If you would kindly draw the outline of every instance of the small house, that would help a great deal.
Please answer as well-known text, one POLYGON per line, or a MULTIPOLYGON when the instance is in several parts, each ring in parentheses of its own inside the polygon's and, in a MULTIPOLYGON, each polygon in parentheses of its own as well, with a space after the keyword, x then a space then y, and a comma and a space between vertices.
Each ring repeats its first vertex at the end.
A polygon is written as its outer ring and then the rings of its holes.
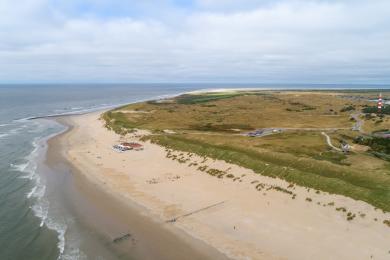
POLYGON ((122 145, 115 145, 114 144, 113 149, 117 151, 122 152, 129 150, 130 150, 130 148, 122 145))
POLYGON ((138 151, 143 150, 143 145, 138 143, 132 142, 129 143, 125 142, 126 143, 121 143, 122 146, 126 147, 130 150, 134 150, 138 151))
POLYGON ((344 153, 348 153, 349 152, 351 148, 349 144, 347 143, 342 143, 341 145, 341 149, 344 153))

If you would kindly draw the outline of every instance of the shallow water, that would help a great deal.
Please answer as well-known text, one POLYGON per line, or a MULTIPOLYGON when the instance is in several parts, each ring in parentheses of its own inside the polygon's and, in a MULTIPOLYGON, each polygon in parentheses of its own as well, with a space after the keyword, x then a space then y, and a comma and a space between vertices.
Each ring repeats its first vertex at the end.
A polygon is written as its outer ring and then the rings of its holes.
POLYGON ((44 160, 46 140, 49 136, 63 131, 64 127, 50 120, 28 120, 28 118, 56 114, 81 113, 115 105, 192 90, 193 86, 186 86, 126 85, 10 85, 0 85, 0 92, 0 255, 0 259, 72 259, 79 258, 83 254, 77 247, 76 238, 69 237, 69 242, 65 238, 69 225, 72 221, 73 216, 60 210, 65 202, 61 197, 61 193, 53 191, 53 187, 48 186, 47 176, 41 172, 46 170, 39 166, 39 161, 44 160), (66 246, 72 244, 76 246, 66 246))

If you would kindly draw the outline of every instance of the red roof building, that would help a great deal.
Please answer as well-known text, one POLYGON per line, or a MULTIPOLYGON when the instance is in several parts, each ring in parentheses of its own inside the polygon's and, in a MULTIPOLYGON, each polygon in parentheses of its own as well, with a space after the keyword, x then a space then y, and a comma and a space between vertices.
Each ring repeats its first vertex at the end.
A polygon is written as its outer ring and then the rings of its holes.
POLYGON ((120 144, 123 145, 121 146, 127 147, 131 149, 137 150, 141 150, 143 149, 143 145, 139 144, 140 143, 131 142, 129 143, 125 142, 120 144))

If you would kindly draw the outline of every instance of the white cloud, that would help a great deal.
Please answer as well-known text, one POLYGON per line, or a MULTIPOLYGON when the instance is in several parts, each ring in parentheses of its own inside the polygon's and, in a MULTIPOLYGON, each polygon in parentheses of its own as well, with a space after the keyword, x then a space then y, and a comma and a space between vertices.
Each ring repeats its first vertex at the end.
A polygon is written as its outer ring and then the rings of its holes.
POLYGON ((354 1, 296 1, 280 0, 276 2, 247 0, 236 6, 237 1, 230 1, 229 11, 222 6, 222 0, 199 0, 195 9, 174 8, 166 1, 157 1, 153 7, 147 2, 147 10, 142 11, 142 4, 135 7, 142 15, 131 14, 131 5, 124 7, 125 13, 105 15, 90 12, 101 6, 107 6, 105 1, 90 1, 91 8, 85 11, 60 4, 55 5, 48 0, 23 0, 19 9, 11 0, 3 0, 0 5, 0 81, 186 81, 297 82, 350 82, 361 83, 368 82, 379 83, 390 82, 390 2, 382 0, 372 2, 360 0, 354 1), (155 15, 160 9, 170 17, 155 15))

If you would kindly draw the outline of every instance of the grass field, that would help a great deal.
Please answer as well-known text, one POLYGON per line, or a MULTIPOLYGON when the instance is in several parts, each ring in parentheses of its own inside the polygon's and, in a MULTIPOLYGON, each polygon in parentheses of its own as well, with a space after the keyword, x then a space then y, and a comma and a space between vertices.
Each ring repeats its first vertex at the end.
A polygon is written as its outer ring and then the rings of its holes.
MULTIPOLYGON (((342 194, 371 204, 386 211, 390 211, 390 162, 378 156, 368 149, 357 149, 347 154, 330 149, 321 133, 323 128, 334 128, 327 131, 334 145, 338 146, 340 141, 346 141, 351 144, 361 133, 350 130, 355 122, 351 117, 351 113, 360 113, 365 106, 372 104, 366 99, 376 94, 369 92, 328 92, 314 91, 310 92, 296 91, 281 92, 273 91, 231 91, 233 92, 187 94, 171 99, 146 102, 128 105, 103 114, 108 128, 121 134, 125 134, 135 128, 151 130, 154 134, 147 137, 153 142, 177 150, 192 152, 205 156, 230 162, 249 168, 260 174, 284 179, 290 182, 331 193, 342 194), (248 137, 244 133, 259 128, 289 128, 281 132, 259 138, 248 137), (168 135, 165 130, 170 130, 168 135)), ((387 116, 381 118, 382 122, 374 124, 372 118, 361 115, 365 131, 375 131, 387 128, 389 120, 387 116)))

